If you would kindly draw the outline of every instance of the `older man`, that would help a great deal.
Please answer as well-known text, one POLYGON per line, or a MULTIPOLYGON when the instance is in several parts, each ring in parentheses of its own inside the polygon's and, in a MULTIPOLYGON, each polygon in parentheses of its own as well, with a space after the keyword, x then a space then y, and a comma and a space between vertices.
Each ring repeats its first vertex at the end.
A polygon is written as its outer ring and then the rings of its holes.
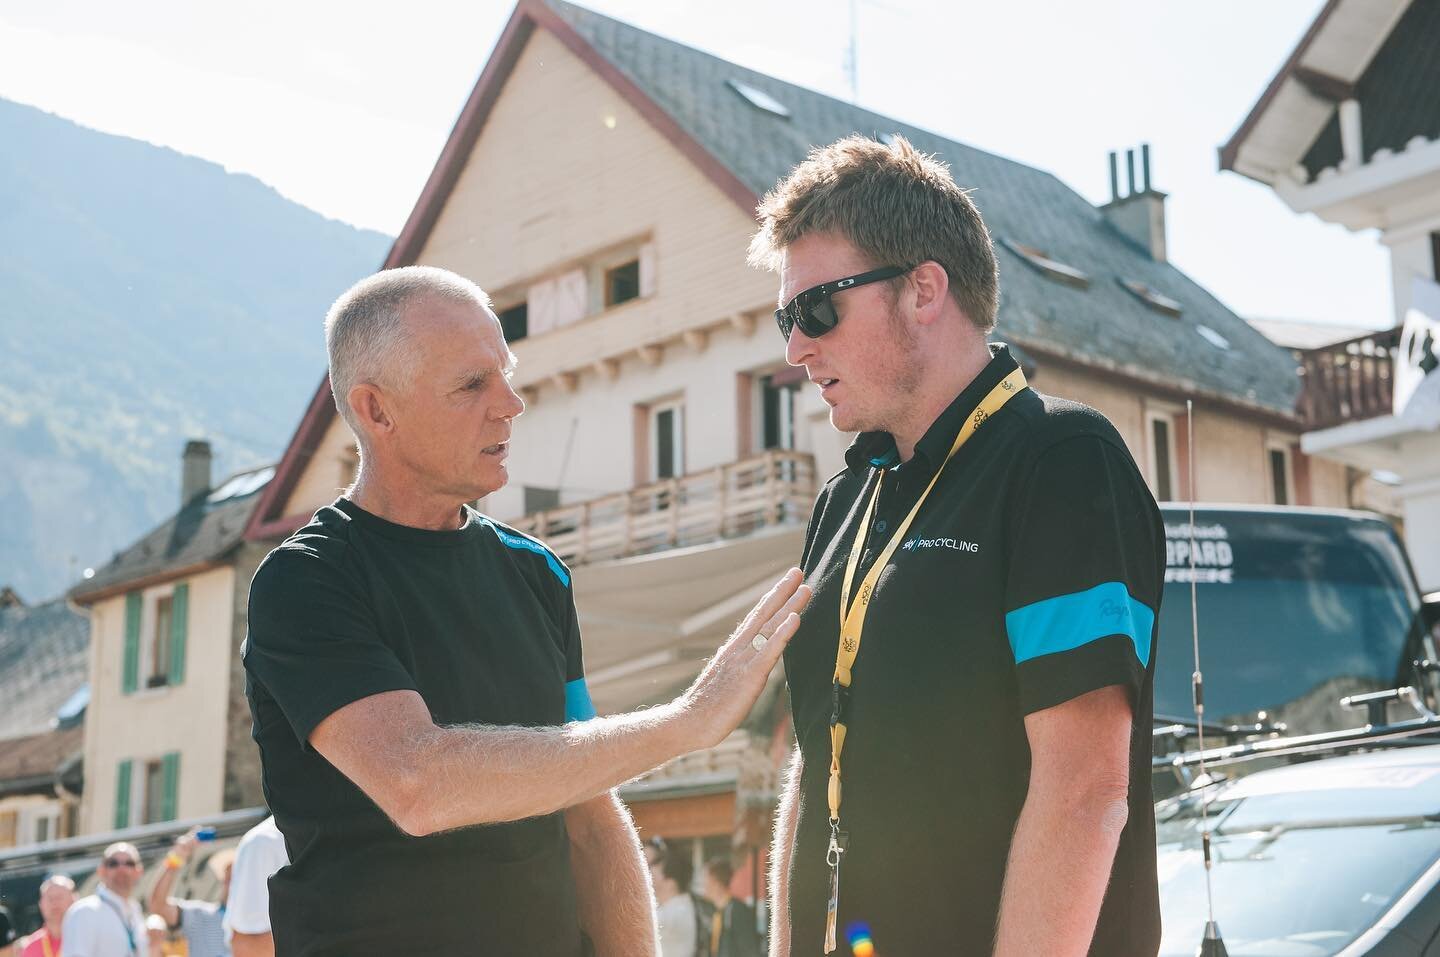
POLYGON ((772 954, 811 955, 843 948, 849 924, 884 954, 992 954, 996 957, 1154 957, 1160 938, 1150 778, 1152 682, 1165 547, 1158 510, 1119 433, 1095 410, 1034 392, 1006 347, 988 344, 999 297, 996 257, 979 212, 945 167, 905 142, 852 137, 816 151, 764 200, 753 259, 780 270, 778 323, 791 365, 804 366, 839 431, 861 433, 816 502, 801 561, 817 596, 785 658, 798 750, 779 816, 774 852, 772 954))
POLYGON ((39 907, 44 925, 21 943, 20 957, 59 957, 63 941, 62 922, 67 912, 76 900, 75 885, 72 879, 64 875, 51 875, 42 882, 39 891, 39 907))
POLYGON ((570 571, 542 544, 480 514, 466 504, 503 487, 514 420, 525 408, 509 381, 514 362, 485 294, 471 282, 443 270, 413 267, 371 276, 339 298, 326 320, 331 380, 337 406, 358 440, 362 460, 355 485, 271 553, 253 578, 245 665, 266 794, 292 859, 270 882, 272 927, 277 952, 290 954, 471 953, 541 957, 653 954, 657 944, 652 899, 633 825, 611 789, 681 753, 717 743, 742 720, 765 683, 808 595, 794 570, 766 595, 685 693, 667 706, 596 719, 585 684, 570 571))
POLYGON ((148 941, 144 915, 139 904, 132 898, 143 872, 138 850, 131 843, 119 842, 106 847, 98 870, 99 882, 96 893, 73 903, 62 921, 63 957, 134 957, 147 949, 148 941))

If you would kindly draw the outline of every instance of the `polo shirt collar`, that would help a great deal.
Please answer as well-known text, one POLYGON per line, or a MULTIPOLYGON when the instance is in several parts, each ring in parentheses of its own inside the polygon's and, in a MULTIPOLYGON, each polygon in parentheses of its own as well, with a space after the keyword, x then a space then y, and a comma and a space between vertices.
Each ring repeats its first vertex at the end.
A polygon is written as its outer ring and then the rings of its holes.
MULTIPOLYGON (((911 463, 920 462, 917 470, 931 475, 943 463, 962 425, 987 394, 1019 365, 1004 343, 989 343, 992 359, 936 419, 917 443, 911 463)), ((901 465, 894 438, 886 431, 860 433, 845 453, 847 466, 852 472, 861 473, 872 467, 891 468, 901 465)))
POLYGON ((128 912, 135 906, 131 900, 121 897, 102 883, 99 883, 96 890, 97 895, 103 899, 107 899, 112 902, 120 906, 128 912))

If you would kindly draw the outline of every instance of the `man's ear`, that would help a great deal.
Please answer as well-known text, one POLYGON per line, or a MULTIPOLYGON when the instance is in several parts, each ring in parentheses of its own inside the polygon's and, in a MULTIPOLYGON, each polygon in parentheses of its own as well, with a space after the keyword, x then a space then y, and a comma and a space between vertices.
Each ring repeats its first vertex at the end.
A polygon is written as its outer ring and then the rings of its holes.
POLYGON ((359 383, 351 388, 346 398, 355 420, 366 433, 373 437, 379 437, 394 431, 395 425, 389 406, 388 398, 378 386, 370 383, 359 383))
POLYGON ((939 319, 948 296, 949 277, 944 268, 934 260, 928 260, 918 265, 909 275, 910 285, 915 297, 916 320, 923 325, 931 324, 939 319))

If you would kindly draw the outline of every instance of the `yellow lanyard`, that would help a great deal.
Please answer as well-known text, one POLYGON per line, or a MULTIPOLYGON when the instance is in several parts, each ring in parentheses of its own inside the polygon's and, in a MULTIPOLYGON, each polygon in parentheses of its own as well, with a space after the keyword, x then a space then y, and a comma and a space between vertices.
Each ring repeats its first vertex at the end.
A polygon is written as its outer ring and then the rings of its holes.
POLYGON ((42 948, 44 953, 44 957, 57 957, 51 944, 48 930, 42 928, 42 948))
POLYGON ((902 523, 896 529, 864 579, 852 607, 850 597, 884 477, 880 474, 855 537, 842 583, 840 616, 841 626, 834 677, 831 728, 832 757, 829 774, 828 797, 832 835, 827 852, 827 862, 832 869, 832 890, 827 922, 825 954, 835 950, 835 912, 838 905, 838 869, 845 842, 839 827, 841 798, 841 759, 846 733, 846 705, 870 600, 879 577, 903 539, 946 465, 982 424, 1028 385, 1023 372, 1017 368, 989 392, 965 421, 944 461, 902 523))

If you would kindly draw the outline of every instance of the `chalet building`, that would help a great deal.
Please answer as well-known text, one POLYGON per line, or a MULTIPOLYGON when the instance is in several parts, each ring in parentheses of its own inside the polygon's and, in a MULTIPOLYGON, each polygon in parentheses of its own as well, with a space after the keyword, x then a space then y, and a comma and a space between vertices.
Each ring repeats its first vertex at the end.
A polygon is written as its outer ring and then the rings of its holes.
POLYGON ((250 721, 239 651, 246 629, 249 582, 266 548, 244 540, 242 533, 273 468, 245 471, 212 488, 210 444, 191 440, 182 457, 181 506, 175 514, 72 589, 68 598, 90 615, 89 714, 84 733, 86 787, 80 810, 80 834, 90 834, 262 805, 258 753, 250 737, 250 721))
POLYGON ((1435 344, 1440 337, 1440 56, 1440 3, 1435 0, 1329 0, 1219 156, 1220 166, 1270 186, 1291 209, 1357 230, 1374 229, 1390 253, 1394 328, 1310 350, 1302 356, 1301 449, 1313 462, 1328 460, 1360 472, 1390 472, 1417 572, 1426 590, 1440 590, 1440 447, 1440 351, 1435 344))

